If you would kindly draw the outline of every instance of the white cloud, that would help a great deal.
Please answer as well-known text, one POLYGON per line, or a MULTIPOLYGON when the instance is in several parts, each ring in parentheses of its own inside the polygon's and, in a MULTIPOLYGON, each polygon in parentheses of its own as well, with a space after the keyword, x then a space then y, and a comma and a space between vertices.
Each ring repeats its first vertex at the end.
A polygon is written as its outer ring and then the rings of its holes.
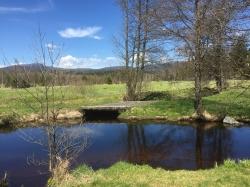
POLYGON ((118 58, 114 57, 108 57, 102 58, 95 56, 94 57, 82 58, 75 57, 71 55, 66 55, 61 58, 59 63, 59 67, 64 68, 98 68, 116 66, 121 65, 120 61, 118 58))
POLYGON ((76 63, 77 65, 79 61, 80 60, 70 55, 66 55, 68 56, 61 57, 59 64, 60 67, 65 68, 73 68, 76 63))
POLYGON ((88 37, 99 40, 102 38, 100 36, 96 35, 98 32, 102 30, 102 27, 93 26, 95 27, 91 27, 75 28, 67 28, 64 30, 58 31, 59 35, 64 38, 81 38, 88 37))
POLYGON ((93 38, 97 40, 101 40, 103 38, 99 36, 93 36, 93 38))
POLYGON ((49 9, 54 7, 54 5, 53 0, 48 0, 47 3, 31 7, 14 7, 4 6, 0 6, 0 14, 13 13, 34 13, 41 12, 49 10, 49 9))
POLYGON ((0 7, 0 13, 13 13, 17 12, 18 13, 34 13, 44 11, 44 9, 42 8, 33 8, 17 7, 0 7))

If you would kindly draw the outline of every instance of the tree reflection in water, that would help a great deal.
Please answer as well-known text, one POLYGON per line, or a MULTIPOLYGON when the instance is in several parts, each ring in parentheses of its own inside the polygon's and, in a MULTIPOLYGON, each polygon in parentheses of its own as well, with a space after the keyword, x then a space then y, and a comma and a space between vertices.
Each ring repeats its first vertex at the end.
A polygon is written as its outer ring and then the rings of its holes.
POLYGON ((194 169, 213 167, 215 163, 221 164, 230 154, 230 148, 232 143, 230 133, 227 129, 220 128, 211 126, 211 124, 203 124, 195 125, 195 127, 174 125, 170 126, 161 125, 161 127, 156 130, 150 127, 152 125, 131 125, 127 124, 127 160, 130 162, 140 164, 149 164, 152 166, 163 167, 169 169, 179 169, 183 168, 194 169))
POLYGON ((28 142, 42 146, 44 151, 46 151, 48 155, 47 161, 37 159, 35 155, 27 156, 27 160, 28 164, 38 165, 48 165, 48 171, 53 174, 54 170, 62 164, 66 164, 67 162, 67 167, 70 167, 72 161, 76 159, 81 152, 85 150, 89 143, 90 136, 92 132, 87 128, 80 125, 77 127, 68 127, 66 128, 62 126, 53 125, 49 125, 42 128, 44 136, 37 137, 30 133, 25 132, 19 129, 20 134, 19 134, 22 139, 28 142))
POLYGON ((215 164, 216 163, 220 164, 231 155, 232 140, 231 135, 229 130, 221 127, 222 128, 214 128, 206 130, 206 125, 198 125, 196 129, 196 158, 197 168, 206 168, 207 166, 211 166, 215 164))
POLYGON ((146 163, 148 160, 148 155, 147 151, 148 151, 146 139, 144 130, 144 126, 139 126, 129 125, 127 126, 128 130, 128 152, 128 160, 133 162, 140 163, 146 163))

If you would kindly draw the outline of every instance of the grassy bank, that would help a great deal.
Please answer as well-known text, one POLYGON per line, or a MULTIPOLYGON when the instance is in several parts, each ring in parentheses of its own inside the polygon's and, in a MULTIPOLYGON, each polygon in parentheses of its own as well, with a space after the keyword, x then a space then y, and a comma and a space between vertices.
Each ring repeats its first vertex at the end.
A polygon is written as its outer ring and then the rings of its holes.
POLYGON ((233 161, 227 161, 221 166, 217 167, 213 169, 205 170, 191 171, 183 170, 171 171, 167 171, 163 169, 154 169, 147 165, 143 166, 139 166, 121 162, 116 164, 111 167, 107 169, 102 169, 94 171, 89 168, 82 166, 78 168, 69 174, 67 174, 62 181, 52 180, 48 183, 54 186, 62 187, 75 186, 109 186, 107 187, 115 186, 161 186, 243 186, 250 186, 250 161, 241 161, 238 165, 233 161))
MULTIPOLYGON (((121 117, 125 118, 130 116, 147 117, 164 116, 171 120, 175 120, 180 117, 190 115, 194 112, 193 107, 193 98, 194 89, 193 82, 186 81, 174 82, 167 82, 162 81, 158 82, 152 82, 146 85, 144 92, 161 92, 161 97, 157 98, 157 94, 153 99, 160 100, 147 106, 136 107, 122 114, 121 117)), ((125 85, 121 84, 106 85, 82 86, 67 86, 60 88, 56 88, 56 102, 60 104, 61 98, 61 93, 63 93, 63 103, 59 105, 62 109, 75 110, 79 109, 79 107, 86 105, 94 105, 110 103, 121 101, 125 93, 125 85)), ((230 88, 219 94, 212 95, 214 94, 204 92, 205 97, 203 98, 204 108, 209 112, 216 115, 223 115, 227 114, 233 117, 240 118, 250 118, 250 89, 245 89, 250 82, 245 82, 242 87, 237 86, 240 81, 230 81, 230 88)), ((17 90, 6 88, 0 88, 0 115, 10 115, 14 113, 21 115, 26 115, 32 113, 39 113, 39 106, 32 96, 22 89, 17 90)), ((36 93, 38 88, 31 88, 28 90, 32 93, 36 93)), ((207 87, 214 88, 214 83, 210 83, 207 87)))
MULTIPOLYGON (((122 114, 122 117, 126 117, 133 116, 142 117, 166 116, 170 120, 177 120, 179 117, 192 115, 194 112, 194 87, 192 82, 187 82, 184 81, 180 82, 159 82, 151 84, 151 90, 158 91, 163 91, 167 93, 165 98, 162 98, 159 102, 153 103, 147 106, 141 107, 136 107, 122 114)), ((203 105, 205 110, 214 115, 219 116, 229 115, 236 118, 241 119, 250 119, 250 100, 247 98, 250 98, 250 89, 245 89, 249 86, 249 82, 245 82, 241 83, 238 81, 229 81, 230 85, 228 89, 224 91, 219 94, 209 93, 209 91, 204 90, 203 105)), ((216 85, 212 82, 207 86, 213 90, 216 85)))
MULTIPOLYGON (((88 105, 94 105, 108 103, 117 102, 121 100, 122 96, 125 91, 124 85, 107 85, 103 85, 85 86, 66 86, 59 88, 55 88, 55 101, 61 109, 78 110, 80 106, 88 105)), ((21 115, 26 115, 32 113, 38 113, 40 108, 39 109, 39 104, 26 90, 22 89, 0 88, 0 115, 2 114, 9 115, 7 114, 17 113, 21 115)), ((41 94, 39 86, 38 88, 29 88, 28 91, 36 95, 37 93, 41 94)))

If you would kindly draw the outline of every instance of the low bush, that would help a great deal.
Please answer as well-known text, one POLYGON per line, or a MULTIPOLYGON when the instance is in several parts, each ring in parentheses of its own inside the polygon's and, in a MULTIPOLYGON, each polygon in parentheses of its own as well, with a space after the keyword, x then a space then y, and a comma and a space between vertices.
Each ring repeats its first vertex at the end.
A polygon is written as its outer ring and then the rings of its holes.
POLYGON ((12 115, 8 115, 0 116, 0 127, 9 127, 15 125, 19 122, 19 116, 17 114, 13 113, 12 115))

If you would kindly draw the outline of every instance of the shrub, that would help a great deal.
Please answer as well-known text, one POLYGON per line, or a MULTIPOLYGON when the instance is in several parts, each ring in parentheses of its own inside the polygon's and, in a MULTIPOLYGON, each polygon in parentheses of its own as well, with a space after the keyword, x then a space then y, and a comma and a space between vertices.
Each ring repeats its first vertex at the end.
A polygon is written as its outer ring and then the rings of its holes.
POLYGON ((106 82, 106 84, 112 84, 113 82, 111 77, 107 77, 106 82))
POLYGON ((0 116, 0 127, 7 127, 17 124, 19 121, 19 116, 17 114, 13 113, 12 115, 0 116))

